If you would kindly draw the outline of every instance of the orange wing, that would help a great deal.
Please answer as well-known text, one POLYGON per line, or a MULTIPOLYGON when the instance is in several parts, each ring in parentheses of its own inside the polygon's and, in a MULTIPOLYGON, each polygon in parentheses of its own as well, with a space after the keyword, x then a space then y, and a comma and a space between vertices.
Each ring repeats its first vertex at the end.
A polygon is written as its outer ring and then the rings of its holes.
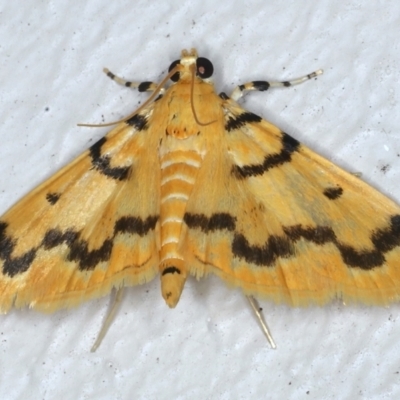
POLYGON ((114 287, 144 283, 152 279, 158 270, 157 232, 159 215, 159 171, 153 167, 159 162, 156 158, 157 138, 148 134, 147 116, 151 108, 119 125, 74 161, 30 193, 9 210, 0 220, 0 310, 5 313, 13 306, 20 307, 27 306, 49 312, 62 307, 71 307, 87 299, 106 294, 114 287), (149 170, 154 172, 150 175, 142 173, 149 170))
POLYGON ((204 164, 187 207, 182 242, 182 249, 192 274, 199 277, 212 271, 229 283, 242 288, 245 293, 297 306, 313 303, 323 304, 335 298, 371 304, 386 304, 400 299, 400 207, 356 177, 346 172, 302 145, 296 140, 261 118, 240 108, 232 100, 226 100, 223 105, 226 117, 223 149, 215 150, 204 164), (213 182, 210 190, 204 192, 205 182, 213 182))

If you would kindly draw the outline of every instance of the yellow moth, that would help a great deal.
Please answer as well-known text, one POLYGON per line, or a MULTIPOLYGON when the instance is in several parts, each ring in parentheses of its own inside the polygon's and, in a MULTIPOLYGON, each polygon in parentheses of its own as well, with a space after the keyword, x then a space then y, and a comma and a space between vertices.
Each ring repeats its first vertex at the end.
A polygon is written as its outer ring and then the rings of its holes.
POLYGON ((160 274, 162 296, 170 307, 176 307, 188 275, 200 278, 212 272, 232 286, 240 287, 245 294, 298 306, 326 303, 335 298, 369 304, 387 304, 400 299, 400 207, 356 177, 321 157, 272 124, 241 108, 236 102, 244 92, 300 83, 319 75, 322 70, 290 82, 256 81, 237 87, 230 97, 224 94, 217 95, 209 79, 213 71, 212 63, 192 52, 182 51, 182 57, 171 65, 170 72, 161 84, 126 82, 106 70, 107 75, 119 83, 153 93, 150 100, 159 95, 155 102, 148 101, 138 110, 117 124, 108 134, 80 156, 18 202, 0 220, 0 311, 7 312, 13 307, 28 307, 50 312, 63 307, 75 306, 86 300, 107 294, 114 288, 143 284, 160 274), (163 88, 170 77, 173 82, 167 89, 163 88))

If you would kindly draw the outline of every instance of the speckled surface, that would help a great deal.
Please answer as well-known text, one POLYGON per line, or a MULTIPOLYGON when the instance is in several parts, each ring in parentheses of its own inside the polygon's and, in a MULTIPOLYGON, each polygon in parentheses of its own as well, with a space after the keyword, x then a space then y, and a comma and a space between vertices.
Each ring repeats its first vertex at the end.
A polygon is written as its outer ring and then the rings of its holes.
MULTIPOLYGON (((349 170, 362 172, 362 178, 400 202, 400 95, 399 28, 400 2, 392 0, 371 2, 321 0, 315 3, 304 1, 247 1, 245 6, 228 0, 195 2, 173 1, 169 3, 90 0, 82 4, 63 0, 50 2, 28 0, 23 2, 6 2, 0 8, 1 136, 0 212, 4 211, 29 190, 70 161, 106 132, 108 128, 92 129, 75 127, 77 122, 109 121, 124 116, 137 107, 145 97, 114 84, 101 73, 104 66, 129 79, 159 81, 172 61, 180 57, 180 49, 194 47, 214 63, 216 88, 228 93, 238 84, 254 79, 288 79, 323 67, 325 74, 317 80, 298 87, 248 95, 242 103, 244 107, 272 121, 310 147, 349 170)), ((173 310, 168 309, 161 298, 158 280, 126 292, 119 314, 99 350, 93 354, 89 352, 109 304, 108 298, 92 301, 76 309, 45 315, 27 310, 15 311, 0 318, 0 399, 7 399, 269 399, 394 399, 400 396, 400 307, 380 308, 334 304, 322 308, 294 309, 262 301, 263 309, 278 346, 275 352, 269 348, 245 300, 238 291, 232 291, 215 277, 199 282, 188 280, 179 305, 173 310)))

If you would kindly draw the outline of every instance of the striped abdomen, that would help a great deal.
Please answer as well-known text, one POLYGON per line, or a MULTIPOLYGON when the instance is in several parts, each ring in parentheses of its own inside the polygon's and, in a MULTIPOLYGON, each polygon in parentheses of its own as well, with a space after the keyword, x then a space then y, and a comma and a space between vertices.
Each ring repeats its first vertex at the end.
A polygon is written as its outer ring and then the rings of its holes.
POLYGON ((196 151, 190 150, 178 150, 164 154, 161 159, 161 190, 160 213, 161 240, 160 257, 160 266, 162 293, 165 300, 170 307, 174 307, 178 301, 187 276, 187 272, 182 255, 179 252, 179 243, 183 219, 185 212, 187 203, 197 176, 197 172, 201 164, 202 158, 196 151))

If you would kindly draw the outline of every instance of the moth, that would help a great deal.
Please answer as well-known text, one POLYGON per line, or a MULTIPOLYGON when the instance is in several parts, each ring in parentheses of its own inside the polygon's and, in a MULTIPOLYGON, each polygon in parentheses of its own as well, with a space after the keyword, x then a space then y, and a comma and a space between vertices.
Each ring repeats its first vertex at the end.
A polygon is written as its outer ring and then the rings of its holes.
POLYGON ((169 307, 176 307, 188 275, 201 278, 212 272, 232 286, 241 288, 246 295, 295 306, 322 305, 336 298, 349 302, 383 305, 400 300, 400 207, 358 178, 321 157, 275 126, 241 107, 236 102, 245 92, 301 83, 320 74, 320 70, 296 80, 284 82, 255 81, 237 87, 230 96, 216 93, 210 79, 214 69, 211 62, 192 51, 182 50, 182 58, 171 64, 167 77, 158 86, 151 82, 134 83, 125 81, 106 70, 107 75, 119 83, 143 91, 154 91, 148 102, 118 123, 110 132, 72 162, 27 195, 0 218, 0 311, 6 313, 12 308, 25 306, 47 312, 77 305, 86 300, 107 294, 114 288, 143 284, 160 275, 162 296, 169 307), (173 83, 167 88, 163 88, 170 78, 173 83))

